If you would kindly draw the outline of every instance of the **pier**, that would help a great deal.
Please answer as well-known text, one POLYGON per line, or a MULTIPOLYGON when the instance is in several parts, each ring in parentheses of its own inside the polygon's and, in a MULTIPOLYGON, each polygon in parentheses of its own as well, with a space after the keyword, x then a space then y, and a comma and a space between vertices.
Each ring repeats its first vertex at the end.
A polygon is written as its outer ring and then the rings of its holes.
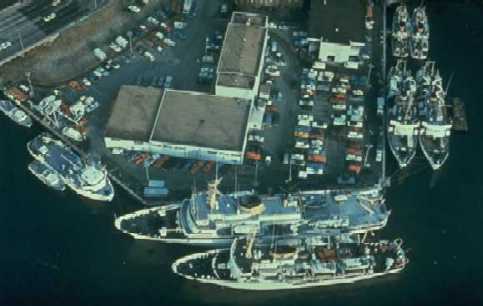
POLYGON ((455 97, 451 99, 452 103, 452 117, 453 123, 452 127, 455 132, 467 132, 468 130, 468 126, 466 113, 466 109, 463 101, 458 97, 455 97))
MULTIPOLYGON (((16 105, 28 114, 31 118, 39 123, 43 127, 48 131, 60 139, 63 143, 69 147, 77 153, 84 159, 88 159, 88 154, 77 145, 63 135, 56 129, 49 124, 50 123, 34 112, 24 103, 16 103, 16 105)), ((114 174, 114 170, 109 168, 107 164, 106 167, 107 172, 110 179, 123 189, 137 201, 143 205, 149 205, 145 200, 126 184, 116 175, 114 174)), ((25 102, 29 103, 30 101, 25 102)))

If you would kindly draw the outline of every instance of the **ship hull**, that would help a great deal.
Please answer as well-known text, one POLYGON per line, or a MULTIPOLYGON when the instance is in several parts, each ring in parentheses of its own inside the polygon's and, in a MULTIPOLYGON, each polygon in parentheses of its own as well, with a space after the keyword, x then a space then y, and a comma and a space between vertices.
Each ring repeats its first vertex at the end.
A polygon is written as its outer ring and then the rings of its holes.
POLYGON ((210 284, 238 290, 263 291, 282 290, 299 289, 317 287, 330 286, 346 284, 352 284, 360 281, 383 277, 384 276, 392 274, 396 274, 402 271, 404 267, 397 268, 382 272, 356 275, 348 277, 346 276, 335 276, 329 279, 319 279, 315 278, 282 282, 265 280, 261 281, 240 281, 228 279, 204 278, 195 277, 181 273, 178 269, 180 265, 189 265, 189 262, 193 260, 214 257, 223 252, 229 252, 229 249, 220 249, 218 250, 214 250, 203 253, 197 253, 186 256, 175 261, 172 265, 173 272, 188 280, 194 280, 206 284, 210 284))
POLYGON ((427 136, 422 135, 424 136, 420 136, 420 146, 425 157, 431 166, 433 170, 437 170, 441 168, 449 157, 449 142, 448 140, 447 144, 442 152, 437 154, 432 153, 431 150, 432 144, 431 146, 432 140, 427 136))
POLYGON ((391 135, 390 136, 388 142, 391 151, 396 160, 397 161, 400 168, 404 168, 406 167, 411 163, 415 156, 417 151, 417 145, 418 139, 415 135, 413 138, 414 144, 415 142, 414 148, 407 148, 406 152, 401 151, 396 148, 395 141, 391 139, 394 138, 398 138, 397 136, 391 135))
POLYGON ((65 189, 65 185, 61 180, 60 175, 59 178, 59 183, 55 184, 50 183, 46 181, 46 178, 42 176, 42 174, 34 170, 35 169, 31 166, 33 165, 29 165, 28 170, 38 179, 43 183, 49 187, 55 190, 60 191, 64 191, 65 189))
MULTIPOLYGON (((124 215, 117 218, 114 223, 115 227, 120 231, 131 236, 132 238, 142 240, 160 241, 165 243, 180 244, 205 245, 212 245, 227 246, 231 244, 233 240, 240 235, 195 234, 186 234, 181 227, 179 227, 178 222, 169 222, 166 216, 169 212, 176 216, 182 206, 182 202, 161 207, 149 208, 137 211, 133 213, 124 215), (176 233, 176 237, 171 238, 166 236, 162 236, 157 232, 151 231, 151 235, 141 233, 139 230, 137 232, 131 229, 128 229, 124 222, 132 222, 136 223, 136 218, 140 223, 145 222, 149 214, 154 214, 158 220, 155 223, 159 226, 160 221, 164 224, 177 224, 173 226, 167 226, 166 232, 176 233)), ((386 217, 379 222, 369 225, 349 227, 344 229, 355 234, 363 234, 369 232, 380 230, 386 226, 389 216, 389 212, 386 217)))

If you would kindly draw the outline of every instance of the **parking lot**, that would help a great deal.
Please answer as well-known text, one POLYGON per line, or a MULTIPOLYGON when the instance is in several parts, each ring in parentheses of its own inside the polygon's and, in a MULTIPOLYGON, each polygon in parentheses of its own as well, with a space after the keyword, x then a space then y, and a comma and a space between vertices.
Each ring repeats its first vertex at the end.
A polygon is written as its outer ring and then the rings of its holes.
POLYGON ((4 60, 29 47, 51 34, 56 32, 83 16, 88 14, 93 10, 101 8, 108 0, 98 0, 96 9, 90 1, 68 0, 37 0, 35 1, 20 1, 0 11, 0 63, 4 60))
MULTIPOLYGON (((192 11, 184 14, 169 14, 159 6, 153 6, 145 16, 129 28, 112 35, 112 39, 91 49, 99 64, 84 74, 78 76, 55 90, 39 88, 34 93, 34 108, 43 114, 68 137, 83 144, 90 152, 102 156, 104 161, 140 193, 150 179, 164 180, 173 197, 177 198, 189 194, 193 187, 204 189, 207 181, 213 178, 216 172, 223 177, 222 190, 244 190, 256 188, 261 192, 279 192, 287 189, 296 190, 318 189, 322 186, 335 187, 343 183, 374 184, 379 175, 378 164, 374 162, 379 138, 375 96, 370 90, 366 68, 356 73, 327 69, 327 73, 314 72, 310 65, 303 65, 297 50, 307 34, 296 29, 271 25, 269 45, 266 54, 262 82, 263 91, 256 100, 256 104, 265 108, 263 130, 248 136, 244 166, 217 165, 213 162, 190 160, 140 152, 106 150, 104 143, 104 132, 113 102, 121 86, 126 84, 164 88, 213 92, 213 76, 228 18, 220 13, 221 0, 198 0, 192 11), (343 109, 337 104, 344 100, 343 109)), ((17 86, 25 92, 29 90, 29 83, 23 82, 17 86)))

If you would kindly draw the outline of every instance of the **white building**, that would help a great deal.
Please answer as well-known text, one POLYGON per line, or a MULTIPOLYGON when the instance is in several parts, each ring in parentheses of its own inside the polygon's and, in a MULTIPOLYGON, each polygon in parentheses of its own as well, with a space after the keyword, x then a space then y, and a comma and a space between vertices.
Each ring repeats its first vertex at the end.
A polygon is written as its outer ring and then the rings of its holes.
POLYGON ((107 148, 150 152, 191 159, 211 160, 231 164, 239 164, 243 163, 251 107, 252 103, 248 100, 244 99, 216 96, 204 93, 172 90, 167 90, 161 95, 160 89, 132 86, 122 86, 106 129, 105 144, 107 148))
POLYGON ((358 69, 362 61, 361 58, 361 49, 365 47, 365 43, 351 42, 348 44, 335 43, 331 42, 321 41, 320 45, 318 58, 319 62, 324 63, 330 63, 343 65, 345 68, 354 69, 358 69))
POLYGON ((234 97, 252 100, 258 93, 262 75, 265 51, 267 46, 268 34, 267 35, 268 18, 262 15, 242 12, 234 12, 227 27, 218 65, 217 70, 217 76, 215 90, 216 95, 228 97, 234 97))

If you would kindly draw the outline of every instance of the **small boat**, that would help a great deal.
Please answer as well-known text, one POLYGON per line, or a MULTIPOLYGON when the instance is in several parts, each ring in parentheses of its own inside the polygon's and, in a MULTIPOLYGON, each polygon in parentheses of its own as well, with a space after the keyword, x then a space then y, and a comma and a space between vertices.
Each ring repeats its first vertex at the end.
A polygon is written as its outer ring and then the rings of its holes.
POLYGON ((408 11, 406 5, 401 5, 396 8, 395 16, 393 20, 392 29, 392 56, 400 58, 407 58, 409 55, 409 40, 411 28, 411 24, 408 11))
POLYGON ((420 6, 414 9, 412 17, 412 30, 410 42, 410 51, 412 59, 422 60, 426 60, 428 56, 429 52, 429 25, 428 20, 424 6, 420 6))
POLYGON ((10 101, 6 100, 0 100, 0 111, 1 111, 11 119, 18 124, 25 127, 29 127, 29 129, 32 125, 32 121, 30 117, 22 110, 20 109, 16 106, 10 101))

